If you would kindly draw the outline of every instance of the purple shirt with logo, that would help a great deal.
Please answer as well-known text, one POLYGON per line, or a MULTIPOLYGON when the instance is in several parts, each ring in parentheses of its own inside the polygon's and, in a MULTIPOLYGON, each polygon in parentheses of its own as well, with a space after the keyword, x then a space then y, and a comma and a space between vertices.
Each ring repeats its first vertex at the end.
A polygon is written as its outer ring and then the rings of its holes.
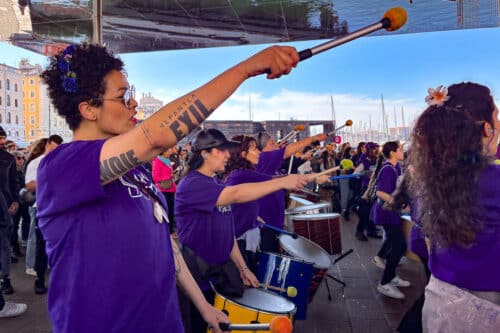
POLYGON ((224 189, 226 185, 220 183, 216 178, 206 176, 195 170, 190 172, 182 179, 177 188, 174 207, 179 238, 182 245, 186 246, 193 250, 195 254, 212 264, 220 264, 229 259, 235 238, 233 218, 230 205, 222 206, 215 206, 220 194, 224 189))
MULTIPOLYGON (((165 223, 159 224, 153 214, 153 202, 133 184, 122 177, 106 185, 101 185, 99 156, 104 140, 93 141, 77 141, 62 145, 45 157, 40 164, 37 181, 37 199, 39 224, 44 238, 51 268, 48 307, 53 332, 183 332, 175 281, 175 270, 168 228, 165 223)), ((141 166, 127 173, 156 193, 156 189, 147 170, 141 166)), ((161 194, 157 196, 165 207, 167 207, 161 194)))
MULTIPOLYGON (((380 191, 384 192, 388 194, 392 194, 395 190, 397 185, 397 180, 400 174, 397 168, 390 163, 386 162, 381 169, 379 173, 376 185, 376 191, 380 191)), ((389 224, 401 224, 401 220, 399 215, 395 212, 391 210, 384 209, 377 199, 371 208, 370 219, 375 222, 373 223, 378 225, 389 224)))
MULTIPOLYGON (((236 238, 239 238, 245 232, 258 226, 259 224, 256 220, 259 213, 259 205, 257 200, 251 202, 235 204, 232 205, 232 212, 234 220, 236 238)), ((251 183, 271 180, 272 176, 265 175, 252 170, 238 169, 240 170, 234 170, 226 180, 226 184, 230 186, 245 183, 251 183)))
POLYGON ((433 275, 439 279, 462 288, 481 291, 500 291, 500 268, 499 264, 500 244, 500 165, 490 165, 479 178, 477 196, 481 214, 477 219, 482 226, 476 235, 474 243, 466 248, 453 245, 446 248, 438 248, 433 246, 430 253, 429 266, 433 275))

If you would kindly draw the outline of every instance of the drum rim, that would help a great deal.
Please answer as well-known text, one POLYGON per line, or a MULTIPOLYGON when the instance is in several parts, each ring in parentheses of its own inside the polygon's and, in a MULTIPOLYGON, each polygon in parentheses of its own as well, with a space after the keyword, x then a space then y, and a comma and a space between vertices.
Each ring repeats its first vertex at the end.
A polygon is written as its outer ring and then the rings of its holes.
POLYGON ((257 312, 267 314, 274 315, 282 315, 284 314, 294 316, 297 311, 297 305, 285 297, 261 288, 246 288, 249 289, 255 289, 259 291, 264 292, 274 297, 278 297, 283 299, 287 302, 293 305, 293 309, 291 311, 283 312, 271 312, 258 309, 249 307, 248 305, 238 302, 223 295, 215 290, 216 296, 217 297, 218 296, 224 299, 224 300, 232 302, 246 309, 254 311, 259 311, 257 312))
POLYGON ((320 220, 326 218, 324 217, 329 217, 340 218, 340 214, 332 212, 328 213, 308 214, 295 214, 290 216, 291 221, 292 220, 320 220), (315 218, 310 218, 312 217, 317 217, 315 218))
POLYGON ((324 202, 313 203, 310 205, 304 205, 292 208, 286 209, 287 214, 288 213, 291 213, 300 211, 305 210, 303 211, 318 209, 324 208, 331 207, 331 203, 330 203, 326 201, 322 201, 324 202))
MULTIPOLYGON (((329 253, 316 243, 300 235, 298 235, 299 238, 304 240, 309 243, 310 243, 316 247, 321 252, 326 255, 330 262, 330 263, 327 267, 318 265, 316 262, 313 262, 313 266, 314 268, 323 269, 329 269, 333 264, 333 260, 330 255, 329 253)), ((288 252, 281 242, 281 238, 284 237, 288 237, 293 239, 292 235, 280 234, 278 238, 279 238, 280 244, 283 248, 284 250, 288 252)))
POLYGON ((291 259, 294 261, 300 262, 306 264, 312 264, 314 267, 314 262, 309 261, 301 259, 301 258, 290 256, 292 255, 287 255, 273 252, 265 251, 261 251, 262 254, 270 254, 274 255, 278 257, 283 257, 291 259))

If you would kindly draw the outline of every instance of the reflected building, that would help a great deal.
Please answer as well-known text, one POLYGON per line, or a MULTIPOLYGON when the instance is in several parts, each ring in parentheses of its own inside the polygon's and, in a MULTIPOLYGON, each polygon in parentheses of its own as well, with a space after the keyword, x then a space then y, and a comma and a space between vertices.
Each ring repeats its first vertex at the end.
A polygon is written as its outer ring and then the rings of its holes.
POLYGON ((23 96, 23 77, 21 71, 18 69, 4 64, 0 64, 0 126, 2 126, 6 132, 8 138, 16 142, 17 146, 24 146, 25 144, 24 122, 23 109, 24 111, 23 96))
POLYGON ((139 121, 144 120, 160 109, 163 105, 162 101, 152 96, 151 92, 147 94, 143 93, 141 99, 139 100, 139 104, 137 108, 136 107, 137 113, 136 117, 139 121))
POLYGON ((40 139, 54 134, 58 134, 63 138, 65 142, 70 141, 72 137, 72 133, 63 118, 58 115, 56 110, 52 104, 48 95, 47 86, 41 81, 40 74, 42 70, 41 66, 37 64, 33 65, 26 59, 22 59, 19 64, 19 70, 22 74, 23 78, 23 105, 24 131, 26 143, 31 143, 40 139))

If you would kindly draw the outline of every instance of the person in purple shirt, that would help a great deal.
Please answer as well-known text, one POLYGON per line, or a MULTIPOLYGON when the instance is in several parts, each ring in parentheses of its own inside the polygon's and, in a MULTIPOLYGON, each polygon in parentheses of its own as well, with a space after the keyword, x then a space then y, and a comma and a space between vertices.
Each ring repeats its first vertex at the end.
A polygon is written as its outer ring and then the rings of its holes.
MULTIPOLYGON (((256 169, 257 172, 271 176, 280 174, 280 168, 283 161, 297 152, 302 150, 316 141, 326 141, 327 135, 323 133, 312 136, 286 145, 282 148, 267 132, 260 132, 257 137, 257 146, 261 151, 256 169)), ((285 198, 286 192, 282 191, 281 194, 277 193, 259 199, 259 213, 261 218, 267 223, 279 228, 283 228, 284 224, 285 198)), ((262 251, 279 252, 278 232, 270 229, 263 229, 261 232, 261 241, 260 248, 262 251)))
POLYGON ((356 168, 353 174, 361 174, 361 183, 360 196, 357 202, 357 206, 355 211, 358 216, 358 222, 355 235, 356 239, 360 241, 368 241, 368 237, 379 239, 382 238, 378 233, 376 227, 370 220, 370 211, 372 206, 372 202, 369 202, 360 197, 364 194, 368 187, 369 182, 377 163, 380 153, 378 144, 373 142, 368 142, 365 146, 365 153, 361 154, 356 168), (366 229, 367 237, 364 233, 366 229))
POLYGON ((396 167, 398 163, 404 159, 404 154, 403 149, 398 141, 389 141, 384 144, 382 148, 382 153, 377 162, 377 168, 374 174, 376 178, 376 200, 371 208, 370 218, 377 225, 382 225, 386 236, 378 253, 374 260, 379 261, 385 260, 385 268, 380 282, 376 289, 383 295, 394 298, 401 299, 406 296, 397 288, 410 286, 409 282, 402 279, 396 275, 396 268, 407 247, 399 214, 392 210, 385 207, 392 205, 394 200, 393 194, 397 187, 400 170, 396 167))
POLYGON ((489 89, 483 85, 467 82, 430 90, 426 100, 430 106, 418 117, 413 130, 408 164, 414 168, 411 179, 412 192, 419 195, 422 212, 423 232, 430 240, 429 264, 432 275, 426 289, 423 313, 423 327, 425 332, 498 332, 500 328, 500 268, 499 264, 500 242, 500 166, 494 164, 500 133, 499 112, 489 89))
MULTIPOLYGON (((223 133, 215 129, 207 129, 200 132, 192 143, 193 154, 189 161, 189 173, 180 181, 177 191, 175 201, 175 214, 177 222, 179 239, 183 247, 183 253, 187 263, 193 273, 195 279, 204 291, 205 297, 212 302, 214 294, 209 286, 209 282, 213 284, 217 292, 224 294, 235 293, 227 296, 241 296, 243 289, 243 285, 256 287, 260 284, 255 276, 249 269, 241 254, 235 238, 235 231, 231 205, 254 201, 261 197, 282 189, 302 189, 307 183, 309 177, 304 175, 292 175, 259 182, 245 183, 231 186, 222 183, 213 175, 224 171, 230 155, 229 149, 241 146, 239 142, 227 140, 223 133)), ((194 332, 204 332, 206 328, 195 308, 192 306, 185 311, 189 311, 194 332)))
POLYGON ((224 72, 205 85, 166 105, 138 126, 135 118, 137 102, 134 98, 134 90, 127 81, 122 61, 102 46, 85 44, 70 46, 52 58, 42 77, 48 88, 52 103, 73 132, 73 142, 60 146, 45 157, 39 167, 37 181, 37 200, 39 225, 46 242, 51 271, 48 301, 48 308, 53 332, 184 332, 179 309, 176 280, 216 332, 220 332, 219 322, 228 322, 227 317, 208 303, 192 277, 175 242, 171 242, 167 227, 168 217, 164 198, 156 189, 149 172, 142 166, 184 137, 205 119, 247 78, 267 72, 269 80, 288 73, 300 60, 294 48, 275 46, 264 50, 224 72))

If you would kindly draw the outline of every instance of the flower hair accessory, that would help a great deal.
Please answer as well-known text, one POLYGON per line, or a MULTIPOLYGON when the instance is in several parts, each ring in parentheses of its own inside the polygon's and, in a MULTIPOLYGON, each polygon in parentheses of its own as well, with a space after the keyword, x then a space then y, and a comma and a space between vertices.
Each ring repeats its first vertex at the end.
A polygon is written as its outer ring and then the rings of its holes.
POLYGON ((426 103, 430 106, 435 106, 439 107, 443 105, 446 101, 448 101, 450 97, 448 95, 448 89, 441 85, 436 88, 437 89, 429 88, 428 91, 429 95, 425 98, 426 103))
POLYGON ((77 78, 76 73, 72 70, 71 66, 71 62, 73 54, 75 49, 74 45, 70 45, 63 51, 61 59, 59 57, 58 64, 59 70, 61 71, 61 75, 62 85, 65 92, 74 93, 77 91, 77 78))

